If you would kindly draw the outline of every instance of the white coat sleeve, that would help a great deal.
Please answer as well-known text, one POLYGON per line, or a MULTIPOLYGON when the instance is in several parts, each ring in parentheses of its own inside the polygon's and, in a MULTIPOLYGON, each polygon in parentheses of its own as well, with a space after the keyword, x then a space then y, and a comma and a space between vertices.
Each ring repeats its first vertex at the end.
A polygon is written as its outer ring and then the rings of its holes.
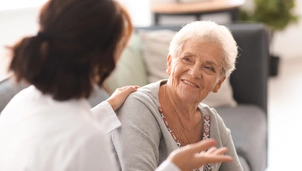
POLYGON ((121 126, 121 123, 117 117, 116 114, 109 103, 106 101, 104 101, 102 102, 93 108, 92 107, 91 112, 93 117, 97 122, 103 131, 107 134, 111 132, 113 130, 121 126))

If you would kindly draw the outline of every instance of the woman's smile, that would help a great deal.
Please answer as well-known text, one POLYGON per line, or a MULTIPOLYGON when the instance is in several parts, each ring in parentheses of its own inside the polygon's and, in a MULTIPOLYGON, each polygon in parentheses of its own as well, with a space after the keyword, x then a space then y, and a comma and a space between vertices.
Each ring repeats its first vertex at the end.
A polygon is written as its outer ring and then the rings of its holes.
POLYGON ((191 86, 189 87, 200 88, 198 85, 188 80, 182 79, 180 80, 185 84, 191 86))

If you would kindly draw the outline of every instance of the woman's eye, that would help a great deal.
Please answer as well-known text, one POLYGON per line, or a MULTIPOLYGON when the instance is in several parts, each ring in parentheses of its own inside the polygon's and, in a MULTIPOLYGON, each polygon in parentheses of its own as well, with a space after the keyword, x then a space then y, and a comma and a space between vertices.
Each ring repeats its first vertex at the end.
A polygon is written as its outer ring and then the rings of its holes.
POLYGON ((215 69, 213 67, 207 66, 205 68, 210 71, 215 72, 215 69))
POLYGON ((182 58, 185 63, 193 63, 192 59, 188 57, 184 57, 182 58))

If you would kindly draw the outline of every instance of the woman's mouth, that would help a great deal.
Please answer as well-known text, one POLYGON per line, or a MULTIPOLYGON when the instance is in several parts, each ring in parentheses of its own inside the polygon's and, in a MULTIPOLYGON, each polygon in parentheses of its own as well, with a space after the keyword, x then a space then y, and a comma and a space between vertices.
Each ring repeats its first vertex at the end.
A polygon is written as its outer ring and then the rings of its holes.
POLYGON ((200 87, 196 84, 186 80, 182 80, 183 82, 184 83, 190 86, 198 88, 200 87))

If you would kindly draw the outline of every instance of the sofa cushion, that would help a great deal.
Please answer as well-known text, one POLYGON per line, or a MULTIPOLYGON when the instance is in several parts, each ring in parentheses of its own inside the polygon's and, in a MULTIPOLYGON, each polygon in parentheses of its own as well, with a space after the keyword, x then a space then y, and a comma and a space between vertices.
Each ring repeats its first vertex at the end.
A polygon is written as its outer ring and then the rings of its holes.
POLYGON ((109 94, 113 93, 113 91, 117 88, 128 85, 135 85, 142 86, 147 84, 147 74, 145 68, 144 62, 141 56, 142 56, 140 46, 140 39, 137 34, 132 34, 131 38, 127 46, 123 52, 119 61, 118 62, 116 67, 112 74, 110 75, 104 83, 104 85, 109 94))
MULTIPOLYGON (((168 50, 170 42, 175 34, 175 31, 168 30, 161 30, 151 31, 141 30, 139 33, 142 43, 143 57, 146 65, 146 69, 148 74, 148 81, 149 83, 157 81, 161 79, 168 78, 168 76, 166 73, 166 58, 168 54, 168 50)), ((233 97, 233 91, 230 82, 229 78, 227 78, 222 85, 218 93, 210 93, 207 98, 202 102, 212 107, 226 106, 231 107, 235 107, 237 104, 233 97)))
POLYGON ((241 157, 243 156, 238 155, 238 157, 243 169, 243 171, 250 171, 250 167, 245 159, 246 158, 241 157))
POLYGON ((155 82, 161 79, 165 78, 169 77, 168 76, 165 71, 166 71, 166 58, 168 54, 169 45, 171 40, 175 34, 176 32, 168 30, 160 30, 156 31, 140 31, 139 33, 142 43, 142 54, 146 65, 146 69, 148 74, 148 82, 150 83, 155 82))
POLYGON ((266 166, 266 157, 267 149, 266 151, 267 143, 266 145, 267 133, 267 123, 265 115, 263 111, 259 107, 252 105, 238 105, 237 107, 231 108, 224 107, 222 108, 215 108, 224 121, 227 127, 231 130, 233 139, 235 144, 238 155, 240 155, 245 158, 247 162, 250 166, 256 167, 258 168, 252 168, 249 170, 265 170, 266 166))
POLYGON ((22 82, 23 83, 17 83, 10 77, 9 77, 1 81, 0 82, 0 114, 1 112, 7 104, 14 96, 16 94, 23 89, 27 87, 28 87, 28 85, 22 82))

